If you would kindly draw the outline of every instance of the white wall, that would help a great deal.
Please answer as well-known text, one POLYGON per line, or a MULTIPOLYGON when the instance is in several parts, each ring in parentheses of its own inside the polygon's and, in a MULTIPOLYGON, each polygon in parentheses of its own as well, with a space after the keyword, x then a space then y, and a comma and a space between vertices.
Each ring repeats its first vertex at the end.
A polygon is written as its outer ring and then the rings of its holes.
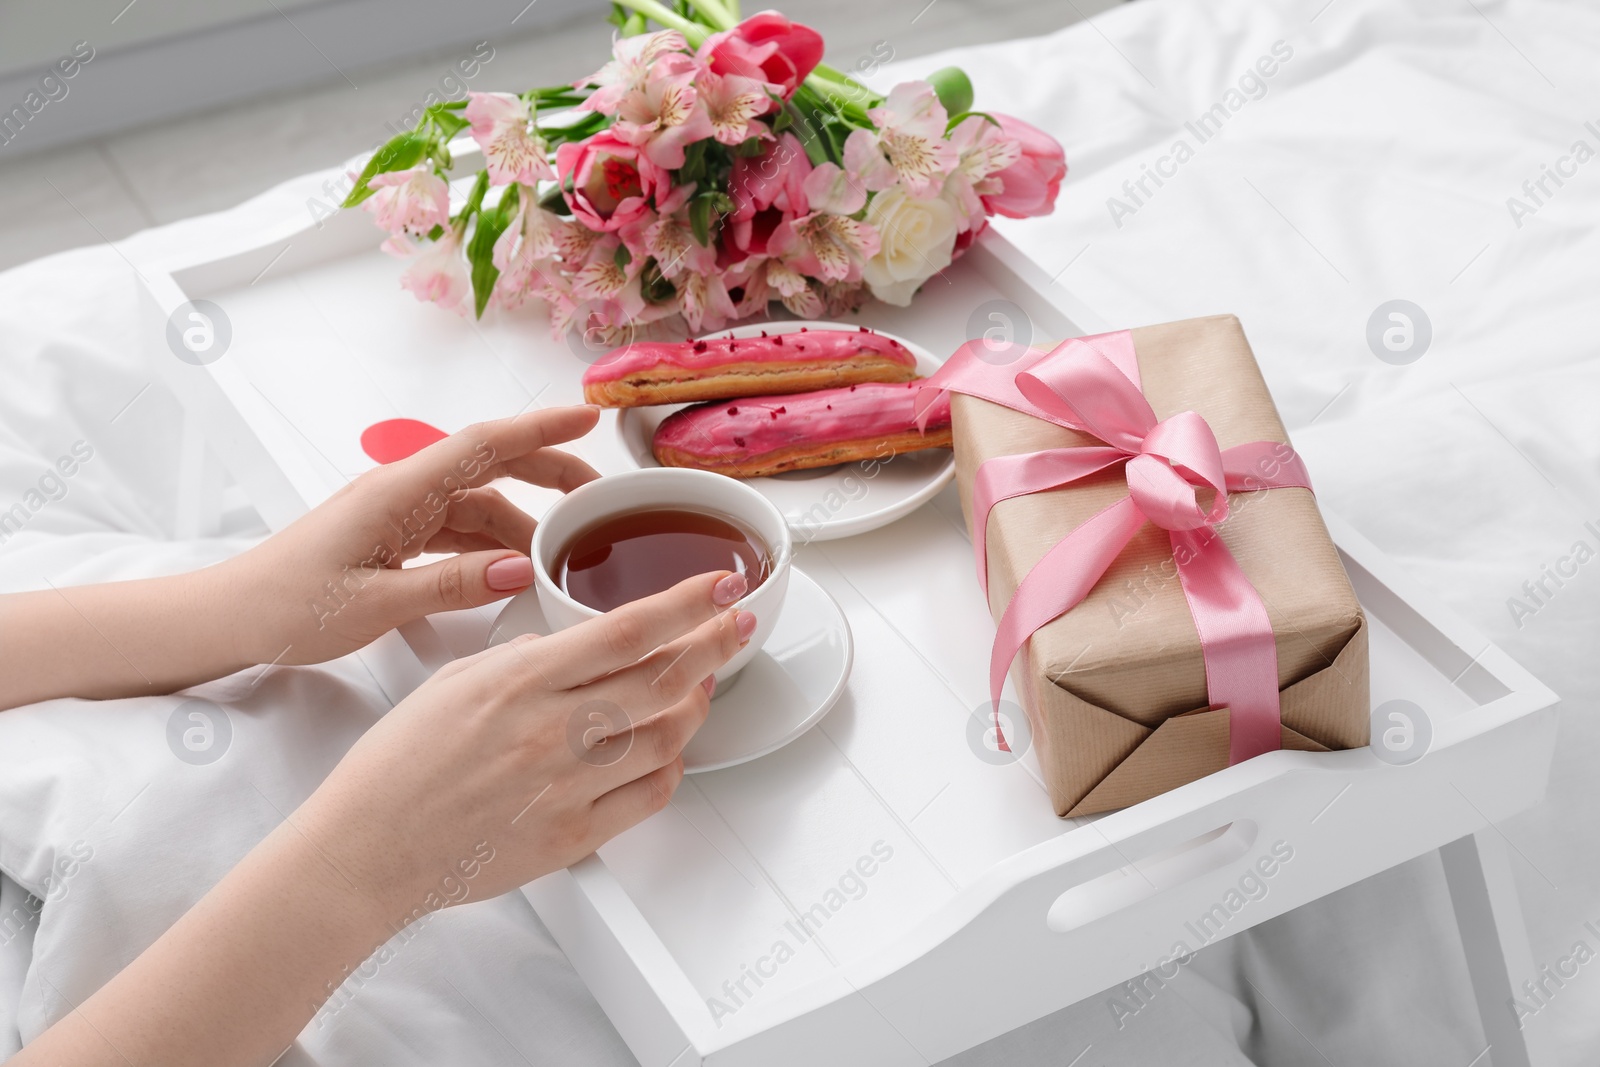
POLYGON ((319 82, 348 80, 363 67, 399 57, 437 51, 555 23, 584 9, 605 12, 595 0, 387 0, 131 0, 48 0, 0 0, 0 160, 252 97, 319 82), (40 91, 40 78, 51 74, 57 58, 70 54, 76 42, 86 42, 94 56, 68 80, 52 79, 48 93, 40 91))
MULTIPOLYGON (((207 30, 264 15, 276 15, 272 0, 134 0, 131 7, 128 0, 6 0, 0 7, 0 78, 20 74, 37 74, 79 40, 89 40, 97 50, 106 51, 207 30)), ((292 17, 298 9, 335 0, 278 0, 278 6, 292 17)))

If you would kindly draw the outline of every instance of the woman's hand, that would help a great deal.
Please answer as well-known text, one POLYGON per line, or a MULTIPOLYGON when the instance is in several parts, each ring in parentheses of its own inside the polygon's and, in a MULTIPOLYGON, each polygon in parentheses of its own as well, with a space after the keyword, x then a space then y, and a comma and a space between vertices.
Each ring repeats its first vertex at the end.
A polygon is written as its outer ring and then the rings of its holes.
POLYGON ((213 569, 220 593, 247 607, 250 626, 239 630, 242 660, 299 664, 322 662, 361 648, 389 630, 431 613, 483 605, 524 590, 533 580, 528 553, 536 523, 487 483, 507 476, 566 492, 598 476, 586 462, 551 446, 581 437, 596 425, 598 408, 573 407, 543 410, 467 428, 400 461, 366 472, 299 520, 250 551, 213 569), (456 554, 427 566, 402 569, 401 564, 423 552, 456 554))
POLYGON ((755 628, 754 614, 728 609, 746 590, 742 575, 719 572, 688 579, 672 589, 547 637, 523 636, 442 669, 366 733, 296 817, 297 824, 346 875, 384 904, 388 920, 408 919, 448 903, 493 896, 568 865, 666 804, 683 774, 680 752, 708 713, 713 673, 738 651, 755 628))
POLYGON ((346 976, 405 926, 446 905, 496 896, 590 854, 598 845, 664 807, 683 775, 681 750, 707 715, 712 675, 748 640, 757 620, 730 606, 746 591, 743 576, 720 572, 692 578, 667 591, 548 637, 519 638, 448 666, 402 701, 356 743, 320 788, 136 961, 21 1051, 15 1063, 121 1067, 133 1062, 188 1067, 274 1062, 346 976))
POLYGON ((482 605, 520 591, 532 583, 529 549, 535 522, 487 484, 502 475, 565 491, 597 477, 587 463, 549 446, 577 438, 595 426, 597 408, 579 407, 546 410, 474 426, 393 464, 366 473, 292 525, 231 561, 183 575, 0 595, 0 632, 7 634, 7 669, 0 673, 0 710, 62 696, 108 698, 170 692, 264 663, 304 664, 325 661, 362 647, 387 631, 433 612, 482 605), (432 565, 402 569, 399 564, 425 551, 457 553, 432 565))

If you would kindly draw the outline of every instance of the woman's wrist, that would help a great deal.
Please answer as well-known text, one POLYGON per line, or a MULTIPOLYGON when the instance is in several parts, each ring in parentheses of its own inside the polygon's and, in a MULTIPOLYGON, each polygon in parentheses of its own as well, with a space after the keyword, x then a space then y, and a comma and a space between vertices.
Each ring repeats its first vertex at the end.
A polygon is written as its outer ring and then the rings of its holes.
POLYGON ((182 642, 196 674, 207 679, 221 677, 274 660, 271 654, 265 654, 258 621, 270 609, 240 581, 229 561, 163 580, 171 584, 157 593, 176 609, 166 625, 173 640, 182 642))
POLYGON ((307 611, 304 622, 313 620, 306 605, 294 600, 292 590, 272 582, 258 558, 262 546, 257 546, 235 557, 184 576, 194 582, 190 593, 198 607, 197 617, 213 619, 222 643, 217 653, 237 670, 266 664, 303 661, 293 656, 295 629, 294 611, 307 611))

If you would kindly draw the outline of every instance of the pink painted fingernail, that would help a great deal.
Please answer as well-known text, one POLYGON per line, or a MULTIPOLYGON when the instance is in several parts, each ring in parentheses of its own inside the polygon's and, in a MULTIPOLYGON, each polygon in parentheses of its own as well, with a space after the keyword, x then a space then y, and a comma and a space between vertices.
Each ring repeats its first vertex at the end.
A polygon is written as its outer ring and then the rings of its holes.
POLYGON ((499 560, 489 565, 485 573, 486 582, 491 590, 504 592, 523 589, 532 584, 534 575, 532 560, 526 556, 514 556, 499 560))
POLYGON ((747 592, 748 584, 744 576, 739 573, 732 573, 717 582, 713 588, 713 602, 719 606, 726 606, 735 602, 747 592))
POLYGON ((755 631, 757 626, 757 619, 753 613, 746 611, 741 611, 737 613, 736 624, 737 630, 741 643, 748 642, 755 631))
POLYGON ((701 684, 706 693, 708 698, 714 695, 716 686, 715 675, 706 677, 701 684))

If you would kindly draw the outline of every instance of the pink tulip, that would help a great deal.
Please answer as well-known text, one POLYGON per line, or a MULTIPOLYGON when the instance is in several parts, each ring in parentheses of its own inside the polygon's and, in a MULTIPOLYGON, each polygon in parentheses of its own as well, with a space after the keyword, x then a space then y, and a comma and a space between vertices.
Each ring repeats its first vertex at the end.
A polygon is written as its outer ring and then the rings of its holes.
POLYGON ((578 222, 592 230, 611 232, 638 220, 649 210, 652 199, 659 201, 670 191, 669 174, 649 159, 640 147, 626 143, 607 129, 581 142, 563 144, 557 149, 556 168, 565 199, 578 222))
POLYGON ((1018 160, 994 175, 1002 182, 1003 191, 981 197, 988 213, 1014 218, 1022 218, 1045 215, 1051 212, 1067 167, 1062 146, 1050 135, 1015 117, 994 113, 1004 133, 1018 142, 1022 154, 1018 160))
POLYGON ((698 57, 718 75, 736 75, 768 83, 785 99, 789 98, 823 58, 823 39, 816 31, 769 9, 746 19, 731 29, 714 34, 707 38, 699 50, 698 57))

